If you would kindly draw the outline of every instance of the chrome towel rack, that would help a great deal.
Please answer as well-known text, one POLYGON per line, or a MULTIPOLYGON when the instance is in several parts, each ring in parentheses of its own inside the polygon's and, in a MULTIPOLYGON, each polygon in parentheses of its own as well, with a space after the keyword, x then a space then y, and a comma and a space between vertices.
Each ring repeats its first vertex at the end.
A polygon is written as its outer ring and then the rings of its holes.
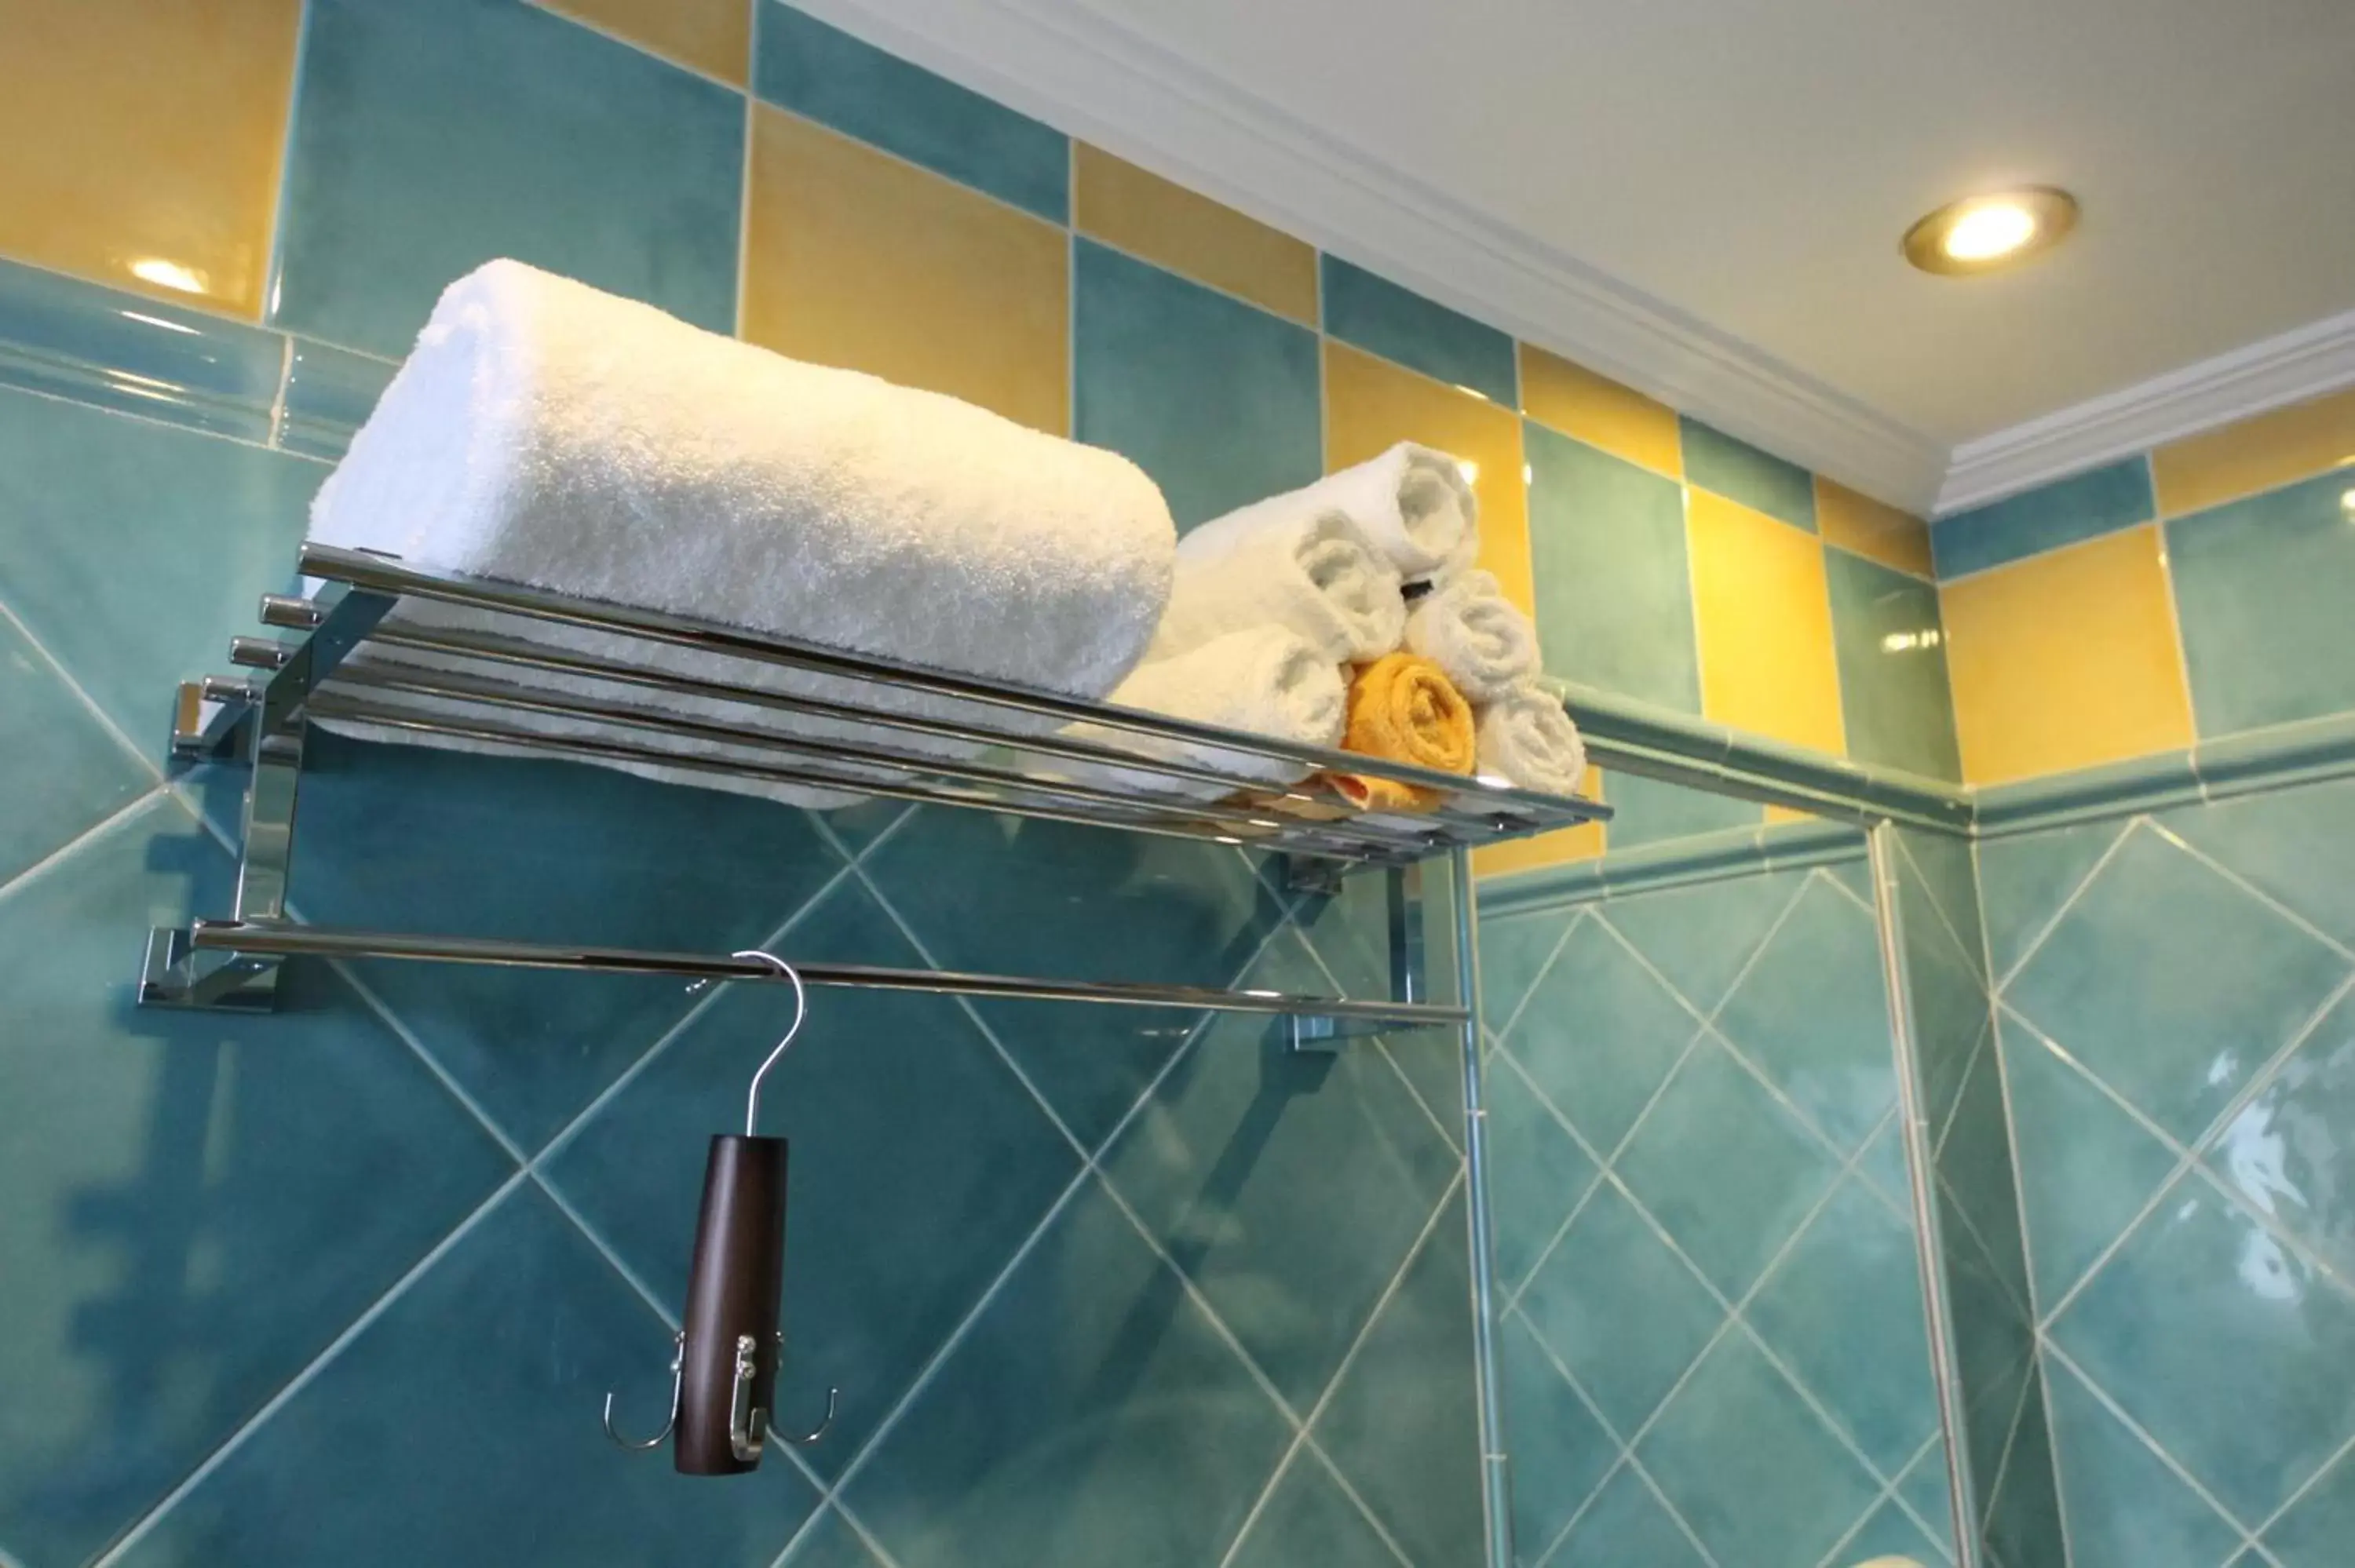
POLYGON ((290 918, 286 901, 305 733, 314 718, 494 744, 522 750, 1209 841, 1284 853, 1302 880, 1330 888, 1349 868, 1381 867, 1392 872, 1394 999, 1372 1001, 1271 991, 796 963, 806 983, 1279 1015, 1293 1019, 1295 1044, 1317 1047, 1353 1034, 1465 1022, 1466 1009, 1424 1001, 1402 938, 1398 874, 1421 860, 1608 816, 1599 804, 1267 737, 672 615, 422 567, 377 554, 306 543, 299 571, 322 585, 310 597, 264 596, 261 621, 287 636, 234 639, 229 660, 251 674, 210 676, 180 686, 170 749, 176 761, 241 759, 250 766, 240 873, 232 915, 151 932, 139 994, 145 1005, 263 1009, 272 1005, 280 964, 290 956, 387 959, 717 980, 774 980, 771 968, 732 957, 308 927, 290 918), (1253 773, 1267 763, 1381 776, 1438 792, 1429 814, 1367 813, 1319 782, 1271 788, 1253 773), (783 692, 753 678, 778 666, 815 677, 783 692), (1194 748, 1181 762, 1135 748, 1159 741, 1194 748), (923 749, 943 740, 961 744, 951 757, 923 749), (824 721, 816 734, 789 727, 795 719, 824 721))

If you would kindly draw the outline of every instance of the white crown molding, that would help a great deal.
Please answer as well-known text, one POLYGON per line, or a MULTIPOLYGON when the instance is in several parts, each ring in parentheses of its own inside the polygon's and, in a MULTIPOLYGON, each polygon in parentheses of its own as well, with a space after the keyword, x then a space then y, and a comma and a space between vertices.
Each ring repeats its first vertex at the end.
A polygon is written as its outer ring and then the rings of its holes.
POLYGON ((1068 0, 795 0, 805 9, 851 32, 1540 345, 1555 351, 1811 469, 1909 509, 1924 509, 1936 495, 1949 455, 1941 443, 1604 273, 1476 210, 1458 197, 1364 154, 1275 104, 1245 93, 1120 23, 1068 0))
POLYGON ((1983 503, 2042 482, 2355 383, 2355 310, 2322 320, 1957 446, 1935 504, 1940 514, 1983 503))

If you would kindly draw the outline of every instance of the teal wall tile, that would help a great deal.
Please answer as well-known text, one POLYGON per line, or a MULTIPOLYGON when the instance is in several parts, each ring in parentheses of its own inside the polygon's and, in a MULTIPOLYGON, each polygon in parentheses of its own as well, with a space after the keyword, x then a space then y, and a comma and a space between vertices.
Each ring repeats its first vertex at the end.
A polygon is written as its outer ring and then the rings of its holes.
POLYGON ((1682 488, 1675 482, 1525 420, 1525 450, 1531 474, 1529 493, 1530 545, 1535 571, 1535 615, 1550 673, 1688 715, 1701 711, 1682 488))
POLYGON ((176 683, 225 668, 229 639, 256 630, 254 605, 260 593, 288 588, 311 495, 327 471, 320 464, 53 399, 0 390, 0 596, 119 727, 160 752, 176 683))
POLYGON ((1572 1375, 1603 1418, 1623 1436, 1639 1430, 1718 1331, 1725 1313, 1702 1283, 1616 1187, 1600 1188, 1524 1289, 1516 1308, 1555 1359, 1572 1375))
POLYGON ((520 1183, 428 1270, 121 1560, 161 1568, 189 1562, 296 1562, 312 1555, 371 1568, 433 1562, 465 1568, 531 1561, 598 1559, 627 1538, 638 1561, 675 1567, 764 1568, 817 1501, 814 1489, 790 1467, 773 1463, 724 1489, 680 1476, 656 1457, 617 1456, 590 1414, 615 1383, 637 1395, 623 1410, 659 1404, 666 1328, 541 1191, 520 1183), (334 1498, 334 1507, 287 1506, 289 1498, 334 1498))
POLYGON ((1044 1232, 847 1488, 844 1499, 902 1568, 1014 1568, 1044 1563, 1213 1562, 1236 1534, 1294 1434, 1248 1371, 1103 1188, 1092 1179, 1044 1232))
POLYGON ((2355 1275, 2355 1214, 2347 1185, 2355 1170, 2355 996, 2342 995, 2307 1032, 2296 1049, 2224 1128, 2206 1159, 2220 1177, 2335 1268, 2355 1275))
POLYGON ((1849 755, 1856 759, 1959 783, 1961 773, 1938 598, 1934 586, 1840 549, 1826 549, 1826 563, 1832 604, 1835 645, 1849 755))
POLYGON ((1990 958, 1997 979, 2006 978, 2047 931, 2065 903, 2083 885, 2098 862, 2115 845, 2126 830, 2125 824, 2114 821, 2079 823, 2018 837, 1982 840, 1976 847, 1990 958))
POLYGON ((0 886, 70 841, 134 799, 155 780, 134 756, 101 724, 38 651, 6 619, 0 619, 0 886))
POLYGON ((1813 479, 1808 471, 1691 417, 1683 415, 1679 420, 1685 477, 1690 484, 1714 492, 1752 509, 1813 532, 1817 529, 1813 479))
POLYGON ((288 364, 280 442, 284 449, 332 461, 341 458, 360 426, 366 421, 398 367, 393 363, 325 344, 295 339, 288 364))
POLYGON ((2221 1564, 2231 1562, 2243 1539, 2241 1531, 2218 1513, 2135 1434, 2116 1419, 2076 1373, 2056 1359, 2047 1361, 2054 1437, 2068 1458, 2062 1479, 2073 1563, 2084 1568, 2134 1568, 2152 1563, 2176 1562, 2221 1564))
POLYGON ((1604 910, 1606 919, 1699 1013, 1713 1014, 1801 891, 1804 876, 1768 873, 1613 897, 1604 910))
POLYGON ((2350 1531, 2355 1531, 2355 1467, 2343 1456, 2284 1517, 2264 1532, 2263 1543, 2285 1568, 2325 1568, 2343 1554, 2350 1531))
POLYGON ((1362 1510, 1314 1453, 1304 1448, 1287 1467, 1229 1563, 1231 1568, 1294 1568, 1296 1564, 1315 1562, 1378 1563, 1391 1556, 1389 1547, 1362 1510))
MULTIPOLYGON (((9 1000, 0 1039, 0 1104, 8 1109, 0 1141, 0 1540, 30 1563, 89 1561, 197 1467, 493 1191, 515 1168, 418 1057, 328 969, 294 970, 281 1012, 268 1016, 134 1011, 133 956, 147 926, 227 906, 233 863, 177 802, 158 798, 0 895, 0 992, 9 1000)), ((451 1442, 447 1422, 380 1436, 406 1451, 451 1442)), ((180 1561, 265 1561, 283 1553, 194 1551, 180 1561)), ((384 1453, 370 1443, 346 1446, 354 1465, 384 1453)), ((496 1337, 450 1334, 486 1351, 496 1337)), ((502 1430, 488 1419, 460 1425, 472 1434, 502 1430)), ((302 1510, 304 1529, 338 1527, 302 1510)))
POLYGON ((1572 931, 1503 1038, 1504 1047, 1597 1152, 1609 1153, 1625 1137, 1698 1030, 1700 1021, 1602 922, 1588 920, 1572 931), (1597 1016, 1612 1021, 1607 1031, 1587 1027, 1597 1016))
POLYGON ((1844 1156, 1854 1153, 1896 1104, 1898 1086, 1874 917, 1822 874, 1811 876, 1719 1012, 1718 1028, 1844 1156))
POLYGON ((867 1547, 837 1508, 824 1507, 796 1538, 793 1546, 777 1568, 887 1568, 867 1547))
POLYGON ((2052 1305, 2061 1301, 2126 1227, 2174 1170, 2178 1157, 2076 1069, 2024 1030, 2012 1029, 2002 1042, 2021 1168, 2032 1176, 2023 1192, 2038 1300, 2052 1305))
POLYGON ((1628 772, 1609 772, 1604 789, 1614 813, 1607 830, 1609 849, 1615 854, 1644 846, 1763 827, 1766 817, 1762 804, 1628 772))
POLYGON ((1522 1316, 1509 1316, 1498 1330, 1508 1452, 1510 1460, 1516 1556, 1521 1563, 1540 1563, 1617 1459, 1620 1446, 1562 1373, 1522 1316))
POLYGON ((2168 523, 2166 535, 2196 720, 2203 736, 2355 710, 2355 653, 2347 647, 2344 610, 2355 595, 2355 473, 2342 471, 2168 523))
POLYGON ((0 385, 48 394, 186 427, 259 442, 268 440, 284 342, 276 333, 0 259, 0 385))
POLYGON ((1327 253, 1322 257, 1321 291, 1325 330, 1332 336, 1437 379, 1474 392, 1508 408, 1518 408, 1518 371, 1514 342, 1508 334, 1327 253))
POLYGON ((1084 238, 1075 242, 1074 437, 1128 455, 1160 485, 1181 531, 1252 501, 1305 485, 1320 475, 1322 443, 1317 346, 1315 333, 1084 238))
POLYGON ((321 0, 307 8, 302 81, 289 145, 273 321, 301 334, 385 355, 405 355, 443 286, 487 260, 511 257, 657 306, 693 323, 726 334, 734 323, 745 105, 739 94, 519 0, 425 0, 393 7, 359 0, 321 0))
POLYGON ((2157 511, 2147 460, 2138 455, 2046 483, 2019 493, 1935 519, 1930 532, 1938 578, 1944 581, 2151 520, 2157 511))
POLYGON ((2340 779, 2248 795, 2168 813, 2157 819, 2158 823, 2343 946, 2355 947, 2355 884, 2333 856, 2315 853, 2318 846, 2355 842, 2355 779, 2340 779))
POLYGON ((1487 1121, 1487 1181, 1491 1194, 1494 1259, 1497 1280, 1507 1291, 1518 1291, 1577 1204, 1584 1199, 1596 1175, 1595 1164, 1554 1110, 1528 1081, 1508 1054, 1494 1056, 1488 1080, 1487 1121))
POLYGON ((1703 1568, 1708 1562, 1636 1469, 1624 1464, 1607 1481, 1587 1513, 1579 1519, 1551 1561, 1569 1568, 1625 1568, 1625 1564, 1643 1563, 1648 1568, 1703 1568))
POLYGON ((843 32, 778 0, 760 4, 753 87, 760 97, 1060 224, 1069 217, 1070 143, 1063 133, 843 32))

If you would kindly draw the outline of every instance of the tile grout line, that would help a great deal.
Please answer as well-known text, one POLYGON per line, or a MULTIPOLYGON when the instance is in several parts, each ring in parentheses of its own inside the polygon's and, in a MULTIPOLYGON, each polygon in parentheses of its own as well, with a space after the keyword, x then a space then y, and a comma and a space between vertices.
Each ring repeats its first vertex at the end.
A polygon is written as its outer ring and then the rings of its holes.
POLYGON ((0 901, 4 901, 47 874, 88 844, 102 837, 159 800, 182 804, 166 785, 159 783, 129 801, 0 884, 0 901))
POLYGON ((527 1178, 527 1172, 518 1169, 502 1181, 482 1202, 434 1245, 287 1381, 95 1559, 91 1568, 111 1568, 144 1539, 181 1501, 227 1461, 400 1298, 445 1255, 475 1229, 527 1178))
POLYGON ((93 697, 54 652, 37 636, 5 598, 0 598, 0 618, 26 642, 109 736, 125 751, 154 783, 169 782, 165 770, 158 767, 93 697))
POLYGON ((2355 948, 2310 921, 2307 916, 2211 856, 2200 846, 2156 821, 2146 821, 2151 832, 2223 879, 2307 935, 2336 951, 2345 960, 2355 965, 2355 948))
POLYGON ((2133 1438, 2139 1443, 2221 1519, 2242 1536, 2243 1549, 2262 1547, 2246 1525, 2161 1445, 2057 1343, 2040 1334, 2039 1342, 2046 1357, 2058 1361, 2133 1438))
POLYGON ((1990 960, 1988 977, 1990 992, 1998 1001, 2019 978, 2100 875, 2119 854, 2144 819, 2139 815, 2129 816, 2102 853, 2092 863, 2009 967, 1998 975, 1991 962, 1991 936, 1988 939, 1990 960))
POLYGON ((2345 1462, 2349 1455, 2355 1452, 2355 1434, 2351 1434, 2310 1476, 2295 1489, 2250 1531, 2254 1544, 2263 1547, 2264 1535, 2316 1489, 2322 1479, 2345 1462))
POLYGON ((1332 1372, 1230 1545, 1219 1560, 1217 1568, 1230 1568, 1284 1474, 1306 1442, 1310 1432, 1328 1406, 1387 1308, 1397 1294, 1465 1180, 1461 1165, 1402 1255, 1399 1266, 1377 1298, 1360 1327, 1332 1372))
POLYGON ((1942 1426, 1913 1451, 1848 1531, 1818 1561, 1815 1568, 1833 1568, 1859 1532, 1888 1505, 1894 1502, 1910 1520, 1924 1526, 1924 1531, 1934 1546, 1945 1546, 1899 1495, 1906 1478, 1933 1453, 1944 1448, 1946 1439, 1942 1426))
MULTIPOLYGON (((703 69, 625 35, 549 0, 523 0, 533 9, 624 47, 637 54, 730 92, 751 97, 751 87, 736 85, 703 69)), ((748 83, 753 60, 748 48, 748 83)))
MULTIPOLYGON (((1460 1162, 1466 1158, 1466 1150, 1459 1143, 1457 1134, 1428 1102, 1389 1049, 1386 1035, 1375 1035, 1366 1041, 1385 1065, 1460 1162)), ((1332 988, 1336 1000, 1345 999, 1347 989, 1305 929, 1298 925, 1296 904, 1293 914, 1286 918, 1314 964, 1332 988)), ((1404 1033, 1421 1033, 1411 1028, 1404 1033)))
POLYGON ((1582 906, 1575 908, 1528 982, 1503 1020, 1492 1025, 1484 1023, 1484 1028, 1492 1031, 1499 1046, 1512 1034, 1539 988, 1558 961, 1575 928, 1593 916, 1590 907, 1582 906))

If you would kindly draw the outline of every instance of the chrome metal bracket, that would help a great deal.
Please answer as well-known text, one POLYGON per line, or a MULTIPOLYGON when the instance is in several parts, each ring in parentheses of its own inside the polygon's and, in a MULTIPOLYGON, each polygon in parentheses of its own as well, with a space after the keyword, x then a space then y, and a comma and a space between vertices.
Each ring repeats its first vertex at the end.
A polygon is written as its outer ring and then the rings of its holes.
POLYGON ((276 956, 195 948, 189 927, 155 927, 150 931, 137 992, 139 1005, 263 1012, 274 1006, 278 971, 282 959, 276 956))
POLYGON ((1283 886, 1291 893, 1328 898, 1340 895, 1345 876, 1350 867, 1348 863, 1328 857, 1289 853, 1280 855, 1283 886))

